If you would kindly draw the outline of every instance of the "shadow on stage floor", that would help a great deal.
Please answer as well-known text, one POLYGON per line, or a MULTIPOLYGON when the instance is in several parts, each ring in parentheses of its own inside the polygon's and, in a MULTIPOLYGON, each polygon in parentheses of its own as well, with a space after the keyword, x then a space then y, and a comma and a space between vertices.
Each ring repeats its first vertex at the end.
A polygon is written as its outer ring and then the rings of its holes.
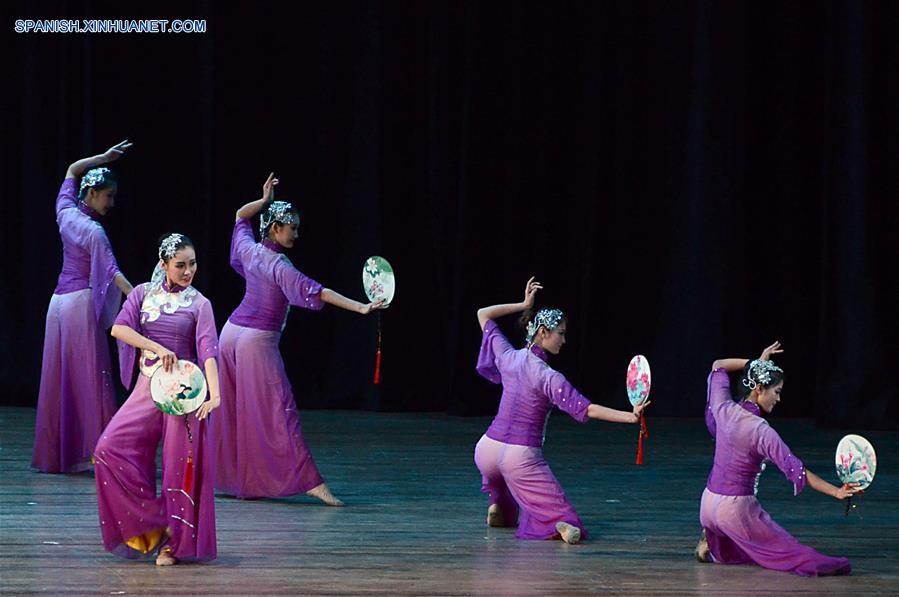
MULTIPOLYGON (((846 519, 841 503, 808 489, 794 499, 791 486, 773 466, 762 477, 758 498, 776 520, 803 542, 827 554, 849 556, 855 569, 851 577, 802 578, 749 566, 721 566, 694 562, 692 551, 699 533, 698 505, 712 457, 712 444, 701 419, 651 419, 645 466, 635 467, 636 427, 593 422, 582 427, 559 413, 553 416, 547 432, 546 457, 593 537, 576 547, 553 541, 517 541, 510 529, 489 529, 483 524, 487 505, 472 458, 474 445, 490 421, 486 418, 465 419, 433 414, 386 414, 346 411, 312 411, 303 413, 305 437, 327 482, 347 508, 328 508, 307 497, 245 501, 220 497, 216 499, 219 559, 209 564, 156 568, 151 561, 124 561, 102 551, 92 475, 41 475, 29 470, 35 410, 0 407, 0 587, 4 593, 179 594, 249 595, 254 594, 497 594, 680 593, 899 592, 899 479, 895 464, 899 458, 899 432, 863 432, 878 450, 879 474, 858 510, 846 519)), ((771 421, 806 466, 834 483, 833 450, 846 430, 819 430, 806 420, 771 421)))

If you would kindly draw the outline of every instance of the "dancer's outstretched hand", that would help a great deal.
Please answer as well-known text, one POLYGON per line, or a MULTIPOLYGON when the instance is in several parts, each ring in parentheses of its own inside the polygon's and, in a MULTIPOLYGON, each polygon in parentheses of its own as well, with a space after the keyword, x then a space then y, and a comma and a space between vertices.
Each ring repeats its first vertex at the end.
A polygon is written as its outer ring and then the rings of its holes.
POLYGON ((279 183, 278 179, 274 178, 274 174, 272 171, 266 181, 263 185, 263 191, 262 200, 267 203, 273 201, 274 197, 274 187, 279 183))
POLYGON ((201 405, 197 411, 197 419, 202 420, 208 416, 210 412, 219 407, 221 401, 220 396, 215 396, 204 402, 201 405))
POLYGON ((783 350, 779 341, 775 341, 774 343, 763 350, 760 357, 760 360, 770 360, 772 355, 782 353, 783 350))
POLYGON ((639 422, 644 410, 648 407, 651 402, 645 398, 641 402, 634 406, 633 412, 635 419, 634 423, 639 422))
POLYGON ((538 290, 543 288, 539 282, 535 281, 535 277, 532 276, 528 281, 526 285, 524 303, 526 309, 530 309, 533 305, 535 295, 538 290))
POLYGON ((127 139, 108 149, 103 155, 104 163, 108 163, 116 160, 123 155, 134 145, 127 139))
POLYGON ((366 315, 376 310, 380 310, 387 309, 389 305, 387 305, 385 299, 380 299, 377 301, 371 302, 362 306, 360 310, 360 314, 366 315))
POLYGON ((862 490, 858 489, 859 483, 848 483, 838 488, 837 493, 833 497, 839 500, 843 500, 856 494, 862 493, 862 490))

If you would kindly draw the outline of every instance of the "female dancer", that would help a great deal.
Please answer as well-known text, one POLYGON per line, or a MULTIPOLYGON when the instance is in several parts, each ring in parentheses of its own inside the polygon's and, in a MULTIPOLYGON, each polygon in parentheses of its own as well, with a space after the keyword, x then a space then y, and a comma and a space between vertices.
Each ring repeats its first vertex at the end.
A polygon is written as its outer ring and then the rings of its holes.
POLYGON ((297 236, 299 216, 290 203, 272 200, 277 179, 271 174, 263 186, 263 197, 238 209, 231 245, 231 265, 246 281, 246 296, 224 326, 221 338, 222 410, 212 429, 217 451, 217 489, 240 498, 287 496, 303 492, 333 506, 344 505, 331 492, 323 480, 302 435, 300 418, 278 346, 290 305, 319 311, 326 303, 362 314, 381 308, 384 302, 363 304, 344 297, 311 279, 295 268, 284 252, 292 247, 297 236), (250 219, 262 212, 260 228, 261 243, 255 242, 250 219))
POLYGON ((132 559, 157 550, 156 565, 174 565, 179 559, 212 560, 216 555, 214 500, 214 468, 207 444, 206 417, 220 402, 217 364, 218 342, 211 303, 190 284, 198 268, 194 247, 186 236, 177 233, 164 236, 159 245, 160 279, 139 286, 129 295, 112 329, 112 334, 119 342, 122 381, 128 387, 132 381, 136 349, 140 350, 140 375, 132 393, 104 431, 95 449, 97 494, 102 536, 107 550, 132 559), (156 408, 150 394, 150 378, 159 366, 170 372, 180 358, 201 364, 205 370, 210 398, 193 414, 181 416, 167 415, 156 408), (162 495, 156 495, 156 451, 161 438, 163 442, 162 495))
POLYGON ((111 324, 119 306, 120 293, 128 294, 133 287, 119 270, 107 236, 99 220, 113 207, 117 188, 116 177, 108 168, 97 166, 117 160, 132 145, 126 140, 112 147, 103 154, 79 160, 69 166, 56 201, 56 215, 63 246, 63 267, 47 312, 41 376, 33 450, 32 467, 44 473, 74 473, 89 469, 92 451, 101 432, 115 412, 115 401, 110 369, 110 356, 104 332, 111 324), (117 287, 110 292, 110 284, 117 287))
POLYGON ((577 543, 586 532, 581 521, 542 455, 545 424, 554 405, 579 422, 595 419, 623 423, 637 423, 648 402, 637 405, 632 412, 616 410, 592 403, 578 392, 566 379, 547 364, 548 354, 558 354, 564 344, 567 325, 564 314, 559 309, 540 309, 532 319, 530 315, 536 292, 543 287, 532 278, 527 283, 523 302, 490 306, 478 310, 478 321, 484 333, 476 370, 491 382, 504 385, 497 416, 476 446, 475 461, 482 475, 482 491, 489 494, 487 525, 495 526, 518 526, 516 537, 523 539, 561 539, 568 543, 577 543), (527 347, 518 350, 514 349, 493 320, 498 317, 523 311, 527 320, 527 347))
POLYGON ((704 530, 695 554, 699 561, 727 564, 757 564, 766 568, 807 576, 851 573, 849 559, 826 556, 802 544, 771 519, 755 497, 757 482, 767 460, 773 462, 794 485, 795 496, 807 485, 818 491, 842 501, 857 491, 855 486, 835 487, 808 470, 762 417, 762 412, 769 414, 780 399, 783 386, 783 370, 770 360, 771 355, 782 352, 779 341, 764 349, 759 359, 724 359, 714 361, 708 380, 708 395, 705 417, 709 431, 715 438, 714 464, 702 496, 700 518, 704 530), (740 403, 732 401, 728 373, 742 370, 743 399, 740 403))

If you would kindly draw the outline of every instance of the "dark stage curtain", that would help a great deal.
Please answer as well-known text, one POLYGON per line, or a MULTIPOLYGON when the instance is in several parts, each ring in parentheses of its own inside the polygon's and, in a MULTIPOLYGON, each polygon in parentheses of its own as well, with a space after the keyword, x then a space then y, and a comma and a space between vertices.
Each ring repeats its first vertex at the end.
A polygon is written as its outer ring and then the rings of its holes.
MULTIPOLYGON (((709 365, 716 357, 753 356, 774 339, 783 341, 787 380, 780 415, 814 417, 821 424, 867 428, 898 425, 893 356, 896 336, 897 94, 899 4, 855 2, 410 2, 387 1, 233 5, 186 1, 165 9, 156 4, 21 2, 3 8, 2 246, 5 269, 0 387, 4 404, 35 404, 45 312, 62 261, 52 205, 67 164, 130 136, 135 151, 116 165, 121 177, 117 206, 104 222, 124 273, 135 283, 146 280, 155 261, 155 241, 163 231, 184 231, 196 241, 200 265, 196 286, 212 300, 220 325, 241 300, 244 282, 227 265, 234 210, 256 197, 270 170, 281 178, 278 196, 300 206, 301 236, 290 257, 301 270, 339 292, 360 299, 363 258, 378 253, 391 260, 399 278, 396 302, 382 317, 384 340, 383 384, 372 386, 377 319, 330 309, 317 313, 293 310, 281 346, 300 406, 485 414, 495 410, 500 392, 473 372, 480 338, 474 311, 485 304, 520 300, 526 279, 534 273, 547 286, 538 299, 569 312, 569 343, 554 364, 594 401, 625 409, 624 374, 630 356, 643 352, 654 366, 653 414, 701 416, 709 365), (15 18, 201 18, 209 27, 205 34, 15 34, 15 18)), ((511 318, 502 329, 523 341, 511 318)))

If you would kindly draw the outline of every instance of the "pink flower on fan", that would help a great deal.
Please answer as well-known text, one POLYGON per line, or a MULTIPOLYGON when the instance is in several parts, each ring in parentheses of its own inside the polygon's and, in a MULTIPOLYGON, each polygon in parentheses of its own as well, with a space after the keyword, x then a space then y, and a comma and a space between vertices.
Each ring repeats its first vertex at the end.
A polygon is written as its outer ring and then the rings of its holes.
POLYGON ((632 390, 635 390, 637 385, 637 367, 635 362, 631 362, 629 365, 627 375, 627 387, 632 390))

